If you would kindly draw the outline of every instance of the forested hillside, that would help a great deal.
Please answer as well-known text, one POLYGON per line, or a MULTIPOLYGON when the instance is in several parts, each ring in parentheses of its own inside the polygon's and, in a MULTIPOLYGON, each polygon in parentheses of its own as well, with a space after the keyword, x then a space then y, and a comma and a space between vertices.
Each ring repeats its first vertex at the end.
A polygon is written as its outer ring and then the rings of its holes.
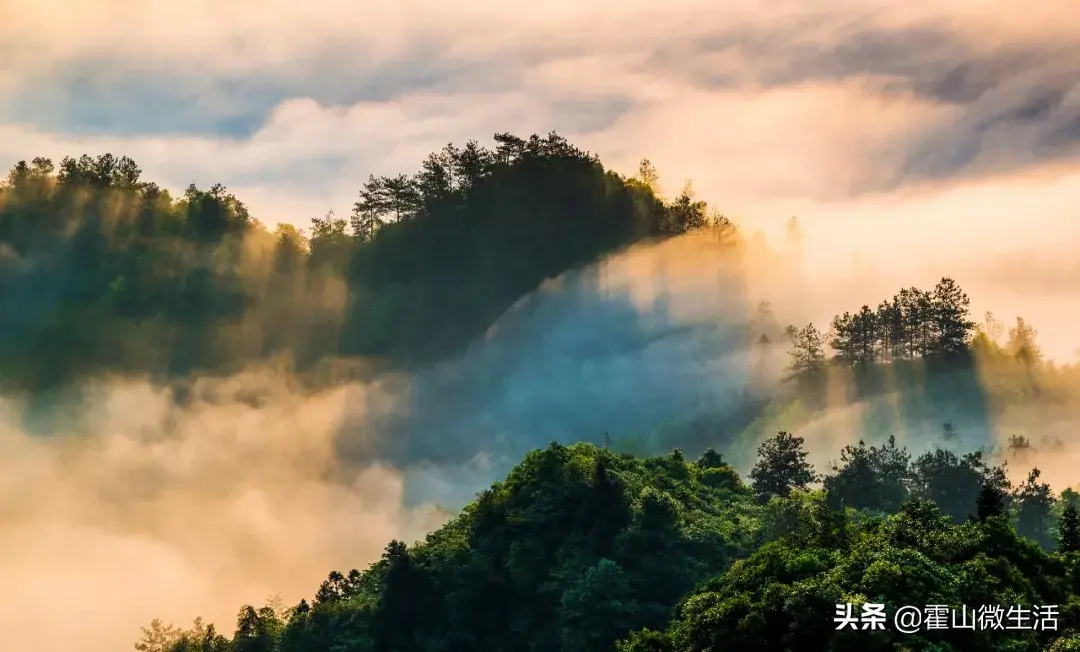
MULTIPOLYGON (((179 629, 155 621, 137 647, 145 652, 456 652, 460 651, 701 652, 716 650, 1080 650, 1080 496, 1069 489, 1055 496, 1037 468, 1014 486, 1005 464, 1024 464, 1033 443, 1019 434, 1001 451, 990 426, 1014 405, 1062 406, 1074 400, 1078 370, 1042 361, 1034 329, 1019 318, 1009 331, 990 317, 977 324, 964 291, 948 276, 930 289, 904 288, 889 300, 838 315, 827 328, 782 325, 762 304, 741 347, 787 362, 782 382, 761 371, 761 392, 744 412, 694 432, 609 432, 604 448, 582 442, 534 451, 447 524, 419 543, 389 542, 381 559, 365 570, 335 571, 298 605, 242 606, 236 622, 179 629), (890 624, 884 630, 838 629, 832 617, 844 605, 884 604, 887 614, 904 605, 1060 607, 1058 628, 950 628, 901 635, 890 624), (857 430, 837 446, 835 467, 813 469, 799 429, 828 414, 831 405, 869 405, 857 430), (890 435, 895 424, 928 425, 945 408, 965 420, 931 423, 939 443, 912 452, 890 435), (740 447, 756 452, 756 466, 743 478, 731 462, 740 447)), ((708 228, 737 243, 735 226, 685 191, 669 202, 657 197, 655 172, 646 160, 634 179, 620 176, 555 134, 525 139, 499 133, 491 150, 472 142, 433 153, 415 175, 368 178, 350 215, 314 218, 304 232, 286 224, 268 232, 225 187, 189 188, 179 198, 143 178, 135 161, 109 155, 18 163, 0 188, 0 390, 33 395, 85 379, 116 374, 146 375, 162 381, 202 374, 229 374, 256 362, 282 358, 296 375, 320 383, 355 361, 401 369, 453 355, 481 335, 515 302, 546 280, 633 244, 708 228)))
POLYGON ((231 638, 200 622, 187 631, 156 622, 145 632, 140 651, 500 650, 624 651, 633 652, 740 650, 1048 650, 1073 650, 1080 641, 1080 535, 1076 511, 1080 495, 1068 490, 1056 499, 1034 469, 1025 483, 1014 488, 983 450, 960 456, 941 448, 914 458, 891 440, 883 446, 852 445, 843 450, 842 463, 823 478, 823 490, 810 489, 819 476, 807 462, 802 439, 781 432, 763 443, 749 485, 713 450, 691 463, 678 450, 663 458, 638 458, 583 444, 552 446, 529 454, 504 480, 483 492, 458 518, 414 546, 391 541, 381 559, 365 571, 332 572, 310 599, 291 607, 242 607, 231 638), (889 624, 883 631, 839 630, 833 620, 836 604, 885 603, 888 614, 903 605, 1022 606, 1030 611, 1028 629, 934 629, 902 635, 889 624), (1037 605, 1059 606, 1057 629, 1036 627, 1037 605))
POLYGON ((134 372, 166 377, 194 372, 228 372, 256 360, 286 354, 299 370, 334 356, 362 356, 406 363, 452 353, 488 327, 513 302, 544 280, 636 241, 681 233, 711 223, 732 227, 687 193, 666 204, 649 187, 656 174, 646 162, 638 179, 625 179, 555 134, 525 139, 498 133, 493 151, 471 142, 460 148, 450 145, 427 158, 414 176, 372 177, 361 186, 352 215, 315 217, 306 233, 284 223, 270 233, 220 184, 206 190, 190 186, 179 198, 143 178, 132 159, 104 155, 17 163, 0 189, 0 377, 8 387, 36 391, 100 372, 134 372))
MULTIPOLYGON (((904 287, 872 309, 868 304, 835 316, 826 329, 811 323, 799 327, 778 321, 770 305, 762 303, 748 321, 751 379, 766 389, 745 422, 729 419, 719 428, 695 429, 693 424, 674 423, 651 432, 623 433, 613 439, 615 450, 643 455, 658 454, 676 447, 695 452, 721 444, 730 457, 743 466, 752 455, 752 445, 780 430, 796 431, 827 415, 831 408, 858 405, 860 410, 857 422, 842 424, 834 435, 850 437, 853 430, 875 436, 908 431, 919 438, 940 438, 948 444, 978 447, 997 445, 1002 427, 1016 427, 1013 413, 1035 411, 1051 421, 1075 418, 1080 382, 1080 366, 1056 364, 1043 358, 1035 328, 1020 316, 1008 327, 988 312, 976 321, 970 310, 970 299, 952 278, 944 277, 931 288, 904 287), (762 370, 770 359, 784 361, 771 373, 762 370), (946 421, 952 422, 943 434, 940 427, 946 421)), ((1058 447, 1062 443, 1044 432, 1040 435, 1058 447)), ((1021 429, 1038 426, 1027 419, 1021 429)))
MULTIPOLYGON (((390 542, 382 558, 365 571, 333 572, 312 596, 294 605, 243 606, 229 636, 201 621, 186 630, 154 622, 138 648, 147 652, 361 650, 538 650, 648 652, 709 652, 717 650, 1075 650, 1080 646, 1080 495, 1069 488, 1056 495, 1034 467, 1019 484, 1010 481, 1007 464, 1023 463, 1033 444, 1024 436, 1011 437, 1008 447, 958 451, 955 424, 944 423, 938 444, 917 455, 884 433, 869 433, 884 443, 847 444, 824 474, 810 465, 803 438, 786 432, 771 435, 757 447, 757 462, 745 479, 714 449, 689 462, 678 449, 663 457, 635 456, 588 444, 558 445, 530 453, 505 479, 483 492, 457 518, 419 543, 390 542), (966 617, 972 626, 932 626, 929 620, 905 634, 891 620, 900 607, 945 605, 945 618, 966 617), (866 630, 857 621, 865 605, 881 605, 886 618, 881 628, 866 630), (839 627, 837 606, 851 605, 856 627, 839 627)), ((888 391, 951 387, 951 399, 982 402, 988 412, 996 411, 994 382, 1006 383, 1010 395, 1060 399, 1060 382, 1076 371, 1042 363, 1032 328, 1019 319, 1002 345, 993 319, 976 326, 965 294, 947 277, 931 291, 904 289, 879 309, 837 316, 827 337, 812 325, 771 333, 791 353, 788 380, 795 385, 795 401, 827 409, 823 388, 841 379, 852 400, 888 391), (958 379, 976 396, 956 392, 958 379)))

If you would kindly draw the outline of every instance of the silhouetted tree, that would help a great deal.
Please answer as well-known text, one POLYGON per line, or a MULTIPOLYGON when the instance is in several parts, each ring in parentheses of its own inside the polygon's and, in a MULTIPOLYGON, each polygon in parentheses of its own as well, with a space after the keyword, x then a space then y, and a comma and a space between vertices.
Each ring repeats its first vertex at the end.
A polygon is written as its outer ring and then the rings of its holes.
POLYGON ((903 309, 898 298, 893 301, 884 301, 880 303, 876 311, 876 321, 878 328, 878 360, 882 362, 890 362, 894 360, 902 359, 907 356, 909 335, 903 309))
POLYGON ((647 159, 642 159, 639 165, 638 171, 636 179, 651 190, 658 195, 660 194, 659 175, 654 165, 647 159))
POLYGON ((772 496, 788 496, 792 489, 805 489, 817 479, 812 466, 806 459, 809 454, 803 449, 804 439, 781 430, 776 436, 765 440, 758 448, 758 461, 750 473, 754 490, 761 499, 766 499, 772 496))
POLYGON ((822 372, 825 362, 824 339, 822 335, 813 324, 809 324, 793 333, 789 355, 791 360, 789 368, 792 377, 799 378, 813 378, 822 372))
POLYGON ((1064 552, 1080 552, 1080 513, 1075 505, 1071 503, 1066 504, 1063 510, 1059 525, 1059 534, 1058 541, 1060 550, 1064 552))
POLYGON ((405 543, 396 540, 389 543, 382 557, 382 563, 385 568, 380 587, 380 608, 375 623, 375 637, 380 648, 389 650, 406 648, 411 640, 413 629, 410 623, 420 612, 422 605, 417 582, 417 571, 413 565, 411 555, 405 543))
POLYGON ((1027 366, 1034 366, 1042 360, 1043 354, 1036 341, 1038 332, 1021 317, 1017 317, 1015 326, 1009 330, 1006 351, 1016 359, 1027 366))
POLYGON ((236 631, 233 640, 233 647, 236 652, 270 652, 274 650, 276 638, 280 628, 280 623, 272 609, 265 607, 257 611, 252 606, 244 606, 238 615, 236 631))
POLYGON ((378 231, 387 222, 387 217, 392 209, 390 195, 385 178, 377 178, 372 175, 359 191, 360 198, 354 205, 351 220, 351 224, 354 236, 362 243, 371 242, 378 231))
POLYGON ((938 355, 952 356, 965 352, 976 324, 970 319, 969 298, 958 286, 953 279, 947 277, 941 279, 933 290, 932 307, 935 330, 931 352, 938 355))
POLYGON ((1048 484, 1039 482, 1041 471, 1035 467, 1029 474, 1024 483, 1019 486, 1015 492, 1014 501, 1017 511, 1017 532, 1035 541, 1046 548, 1050 547, 1052 543, 1049 532, 1049 525, 1051 512, 1054 502, 1054 497, 1048 484))
POLYGON ((691 183, 687 181, 680 194, 667 208, 667 218, 660 231, 666 235, 677 235, 705 227, 708 223, 708 212, 706 202, 695 199, 695 194, 691 183))
POLYGON ((1029 438, 1023 435, 1018 435, 1014 434, 1009 436, 1006 448, 1007 453, 1011 457, 1019 458, 1033 452, 1033 447, 1029 438))
POLYGON ((865 305, 855 314, 848 313, 835 317, 832 323, 833 336, 829 343, 836 353, 836 359, 848 366, 863 368, 873 363, 878 353, 880 339, 877 314, 865 305))
POLYGON ((977 505, 976 514, 979 521, 984 523, 991 518, 1004 515, 1007 509, 1006 496, 1005 492, 991 481, 985 481, 980 489, 977 499, 977 505))
POLYGON ((725 466, 726 463, 722 454, 711 448, 709 448, 704 452, 696 463, 697 466, 701 468, 717 468, 725 466))
POLYGON ((950 451, 939 449, 925 453, 915 460, 913 466, 916 492, 923 498, 933 501, 941 511, 959 523, 968 519, 976 513, 978 496, 986 478, 987 468, 980 453, 972 453, 960 458, 950 451))
POLYGON ((312 218, 311 234, 309 239, 310 257, 310 267, 317 268, 327 264, 332 272, 339 274, 346 272, 349 257, 352 251, 352 243, 348 231, 348 225, 345 219, 335 217, 333 211, 329 211, 324 218, 312 218))
POLYGON ((911 468, 910 454, 903 448, 897 447, 895 437, 890 435, 888 441, 880 446, 868 446, 861 439, 857 446, 848 445, 841 452, 841 463, 834 466, 834 472, 824 478, 824 488, 830 505, 888 512, 895 512, 910 495, 914 480, 911 468))

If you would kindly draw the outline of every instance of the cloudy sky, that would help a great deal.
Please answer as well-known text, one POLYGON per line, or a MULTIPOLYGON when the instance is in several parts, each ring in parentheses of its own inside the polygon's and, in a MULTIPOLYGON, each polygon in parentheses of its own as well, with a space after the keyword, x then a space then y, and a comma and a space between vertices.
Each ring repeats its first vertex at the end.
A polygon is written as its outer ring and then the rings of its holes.
MULTIPOLYGON (((822 283, 800 300, 821 315, 878 301, 901 285, 926 285, 951 274, 973 295, 973 310, 1029 317, 1051 356, 1072 358, 1080 308, 1080 31, 1074 0, 710 0, 389 1, 381 3, 338 0, 0 0, 0 168, 25 158, 108 153, 134 157, 149 178, 173 190, 224 182, 268 225, 284 220, 301 226, 330 209, 347 215, 366 176, 414 172, 427 152, 472 138, 487 143, 494 132, 559 132, 621 172, 632 173, 643 156, 654 161, 669 194, 691 177, 699 194, 748 228, 774 233, 794 214, 803 223, 805 272, 822 283)), ((0 597, 0 626, 17 649, 122 650, 156 614, 182 623, 198 612, 226 624, 239 604, 278 589, 290 599, 308 594, 327 568, 373 558, 393 533, 410 539, 431 527, 428 513, 399 505, 405 482, 396 470, 371 469, 351 494, 310 482, 294 459, 307 459, 317 472, 330 456, 331 417, 356 399, 337 394, 305 406, 285 397, 267 413, 214 402, 177 418, 166 400, 144 388, 120 389, 101 432, 116 433, 65 468, 42 442, 11 434, 14 413, 0 403, 1 495, 29 525, 9 528, 0 539, 0 574, 17 588, 0 597), (160 456, 129 445, 167 421, 189 434, 160 456), (163 498, 146 505, 113 500, 144 476, 171 479, 163 498), (205 498, 208 477, 243 486, 239 508, 228 491, 205 498), (80 619, 56 609, 58 590, 80 610, 80 619), (150 515, 150 506, 181 519, 183 528, 150 515), (309 451, 295 433, 318 429, 309 451), (119 587, 115 599, 100 601, 102 586, 119 587)))
POLYGON ((665 191, 676 192, 691 177, 699 194, 751 228, 776 229, 792 214, 804 221, 810 260, 822 265, 872 259, 877 268, 916 257, 930 261, 927 279, 947 273, 1012 292, 1016 301, 1071 293, 1080 276, 1067 245, 1080 233, 1074 214, 1080 188, 1080 29, 1070 17, 1071 0, 953 0, 949 2, 864 0, 564 1, 513 3, 478 0, 450 3, 421 0, 375 3, 334 0, 188 0, 184 2, 99 0, 0 1, 0 166, 22 159, 107 152, 132 156, 151 178, 172 189, 222 182, 247 202, 261 221, 303 224, 331 209, 347 215, 366 175, 415 171, 424 155, 449 141, 488 140, 495 131, 561 133, 626 174, 645 156, 658 166, 665 191))

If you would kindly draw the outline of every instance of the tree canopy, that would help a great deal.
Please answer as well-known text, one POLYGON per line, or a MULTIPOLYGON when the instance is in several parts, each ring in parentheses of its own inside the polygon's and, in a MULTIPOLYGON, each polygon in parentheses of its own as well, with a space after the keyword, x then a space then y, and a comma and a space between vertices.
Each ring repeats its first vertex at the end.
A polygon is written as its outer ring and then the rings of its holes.
POLYGON ((553 133, 544 137, 495 134, 493 150, 471 141, 460 147, 449 145, 426 158, 416 174, 370 178, 361 185, 351 215, 314 217, 304 231, 284 222, 271 233, 221 184, 204 191, 191 184, 178 198, 143 177, 133 160, 108 154, 64 159, 58 166, 44 157, 16 164, 0 188, 0 368, 4 382, 22 389, 39 390, 102 372, 135 372, 167 377, 194 372, 228 372, 256 360, 285 354, 302 370, 328 357, 360 355, 404 362, 434 358, 455 351, 485 331, 513 302, 551 277, 643 239, 668 237, 710 224, 734 228, 687 191, 667 203, 654 194, 655 170, 647 165, 645 178, 627 178, 605 169, 599 160, 553 133))
MULTIPOLYGON (((293 605, 242 605, 233 624, 196 622, 187 630, 154 620, 136 647, 143 652, 448 652, 482 650, 597 652, 702 652, 716 650, 1080 650, 1080 494, 1052 491, 1037 467, 1014 486, 1003 459, 1022 460, 1033 444, 1017 435, 1006 450, 956 451, 957 428, 944 424, 940 445, 913 453, 886 430, 838 448, 838 459, 822 473, 815 469, 797 427, 751 439, 759 454, 745 480, 720 451, 709 449, 691 462, 679 448, 658 457, 620 453, 622 439, 604 434, 605 446, 556 444, 527 454, 504 480, 481 492, 456 518, 420 542, 389 541, 381 558, 363 570, 331 571, 311 595, 293 605), (882 605, 889 614, 904 605, 1061 607, 1057 629, 931 629, 915 634, 838 628, 832 617, 841 606, 882 605)), ((545 280, 638 242, 710 227, 730 235, 736 227, 696 198, 689 182, 673 200, 660 198, 657 169, 645 160, 634 178, 620 176, 555 134, 525 138, 496 133, 492 149, 472 141, 430 154, 414 175, 368 176, 349 215, 313 217, 307 229, 284 223, 268 231, 226 187, 188 188, 176 196, 143 178, 134 160, 109 154, 17 163, 0 188, 0 388, 33 392, 116 371, 168 379, 193 373, 229 373, 252 362, 285 356, 296 370, 312 370, 328 358, 356 356, 396 365, 428 361, 459 350, 483 333, 508 307, 545 280)), ((757 306, 755 352, 782 343, 790 349, 791 403, 765 409, 812 408, 836 379, 850 380, 855 396, 867 395, 908 374, 930 383, 938 371, 953 392, 970 385, 974 362, 1020 367, 1034 394, 1054 395, 1035 371, 1047 368, 1034 328, 1020 317, 1008 332, 996 322, 974 323, 967 295, 947 276, 929 290, 902 288, 890 299, 835 316, 825 332, 811 324, 781 329, 767 303, 757 306)), ((798 226, 790 222, 788 237, 799 240, 798 226)), ((710 432, 711 442, 735 440, 710 432)))
POLYGON ((1060 518, 1024 505, 1067 500, 1043 493, 1036 470, 1024 485, 995 488, 1009 496, 1009 507, 975 518, 981 507, 980 486, 1000 485, 1000 467, 986 464, 978 452, 957 459, 939 449, 914 459, 892 439, 884 447, 850 446, 819 489, 809 487, 799 439, 783 432, 764 444, 757 469, 794 468, 798 483, 765 481, 775 492, 765 501, 713 450, 691 463, 677 450, 665 457, 639 458, 586 444, 558 445, 532 452, 503 480, 484 491, 455 519, 417 544, 391 541, 381 558, 364 571, 332 572, 313 595, 289 609, 242 607, 231 640, 198 621, 190 631, 153 623, 139 648, 153 652, 190 650, 303 652, 319 650, 590 650, 705 652, 715 650, 893 650, 900 646, 945 650, 1041 650, 1073 644, 1078 635, 1080 557, 1075 552, 1076 507, 1070 502, 1060 518), (851 604, 857 615, 863 603, 884 604, 888 615, 903 605, 947 605, 956 609, 1022 605, 1034 619, 1040 605, 1057 606, 1060 623, 1052 629, 930 629, 902 635, 890 623, 882 630, 837 628, 836 605, 851 604), (1060 544, 1045 534, 1058 529, 1060 544))

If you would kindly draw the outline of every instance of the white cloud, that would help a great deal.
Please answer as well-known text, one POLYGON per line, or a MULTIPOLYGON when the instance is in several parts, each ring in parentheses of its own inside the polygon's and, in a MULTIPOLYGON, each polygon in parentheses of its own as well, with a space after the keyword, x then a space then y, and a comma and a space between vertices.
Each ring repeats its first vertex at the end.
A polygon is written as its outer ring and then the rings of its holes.
MULTIPOLYGON (((752 228, 776 229, 790 215, 799 215, 807 235, 805 260, 812 287, 790 302, 815 319, 953 273, 983 309, 1031 317, 1051 355, 1071 357, 1080 301, 1059 279, 1077 276, 1068 261, 1080 230, 1074 214, 1080 203, 1080 165, 1067 145, 1080 139, 1077 106, 1075 0, 912 2, 877 0, 802 1, 706 0, 511 3, 501 1, 360 3, 344 0, 143 0, 0 0, 0 167, 22 159, 109 152, 133 156, 149 178, 173 189, 224 182, 265 222, 305 223, 332 208, 345 215, 366 175, 415 171, 423 157, 449 141, 486 140, 496 131, 561 133, 626 174, 645 156, 653 160, 669 193, 691 177, 699 194, 752 228), (1035 118, 991 122, 1040 95, 1051 98, 1032 108, 1035 118), (221 119, 238 115, 251 123, 226 136, 221 119), (77 133, 102 115, 115 118, 91 133, 77 133), (23 111, 3 122, 5 99, 23 111), (1039 251, 1037 269, 1025 251, 1039 251)), ((158 460, 139 433, 174 408, 139 386, 113 388, 117 396, 137 397, 138 409, 111 411, 94 432, 102 449, 78 451, 27 438, 13 419, 0 419, 0 499, 5 510, 33 490, 40 518, 0 530, 0 574, 21 591, 23 603, 0 609, 0 629, 52 637, 54 647, 127 645, 135 625, 157 615, 181 621, 201 611, 225 624, 238 605, 265 590, 307 595, 330 567, 366 564, 391 536, 423 530, 422 513, 401 508, 402 474, 373 467, 362 473, 360 486, 343 489, 310 480, 330 466, 327 449, 342 397, 279 397, 280 405, 260 411, 232 403, 175 412, 181 436, 160 446, 171 454, 158 460), (99 610, 69 623, 55 617, 55 596, 41 579, 58 559, 66 562, 55 578, 82 607, 99 610), (148 469, 165 487, 147 503, 99 500, 106 493, 140 488, 148 469), (308 468, 283 463, 299 451, 295 434, 309 426, 314 455, 308 468), (154 509, 183 514, 188 532, 152 518, 154 509), (206 535, 210 516, 224 525, 208 543, 193 535, 206 535), (116 600, 100 602, 101 586, 109 586, 116 600), (260 436, 258 447, 230 436, 260 436), (133 522, 154 536, 131 536, 133 522)), ((20 650, 45 639, 12 641, 20 650)))
MULTIPOLYGON (((1068 131, 1078 89, 1068 70, 1080 30, 1064 18, 1070 3, 1049 1, 1035 7, 971 0, 950 4, 844 0, 808 10, 805 3, 708 2, 539 3, 525 7, 494 2, 357 4, 336 0, 310 2, 130 3, 103 1, 9 5, 0 36, 14 62, 6 84, 69 85, 56 71, 80 61, 107 82, 133 68, 160 72, 163 87, 175 82, 177 97, 217 87, 213 101, 196 93, 194 113, 252 109, 251 135, 227 137, 208 129, 169 134, 170 106, 147 106, 143 112, 160 114, 161 133, 130 134, 121 123, 86 136, 23 122, 0 124, 0 161, 8 165, 21 158, 111 152, 133 156, 149 177, 173 189, 224 182, 265 222, 288 221, 300 225, 331 208, 347 214, 366 175, 415 171, 424 155, 450 141, 487 140, 494 131, 546 132, 554 128, 626 174, 645 156, 658 165, 667 191, 676 191, 690 176, 699 194, 750 225, 772 226, 794 213, 813 221, 847 224, 848 236, 829 240, 832 249, 865 250, 874 239, 855 237, 861 225, 896 220, 922 226, 902 229, 902 243, 923 242, 947 223, 952 234, 984 230, 989 203, 963 188, 979 183, 1001 186, 998 199, 1052 225, 1068 214, 1029 182, 1000 173, 1045 169, 1043 161, 1057 157, 1059 169, 1071 170, 1068 131), (226 79, 254 79, 281 92, 257 96, 225 93, 226 79), (988 125, 1003 112, 1033 110, 1038 117, 988 125), (978 94, 979 84, 990 85, 985 99, 944 101, 953 95, 978 94), (957 173, 1000 171, 984 183, 957 173), (1061 46, 1060 57, 1027 61, 1033 55, 1061 46), (1044 105, 1029 107, 1035 90, 1048 97, 1044 105), (972 156, 968 163, 949 161, 965 151, 972 156)), ((114 102, 139 103, 129 87, 114 102)), ((66 119, 80 120, 76 105, 66 119)))
POLYGON ((50 438, 24 433, 22 409, 0 399, 0 570, 6 589, 0 600, 0 624, 12 649, 33 650, 81 649, 96 652, 129 648, 140 627, 156 617, 185 624, 200 613, 227 630, 240 604, 280 592, 294 602, 311 592, 333 567, 348 569, 377 557, 391 537, 413 541, 446 519, 444 514, 430 506, 404 507, 402 472, 369 463, 346 478, 335 456, 334 438, 344 418, 362 418, 361 406, 381 390, 377 385, 344 387, 315 397, 297 393, 281 375, 261 371, 201 383, 194 401, 186 407, 174 403, 172 396, 139 381, 111 382, 88 388, 93 407, 69 423, 54 414, 50 438), (264 399, 261 406, 250 405, 251 395, 264 399), (58 608, 75 614, 58 618, 58 608))

